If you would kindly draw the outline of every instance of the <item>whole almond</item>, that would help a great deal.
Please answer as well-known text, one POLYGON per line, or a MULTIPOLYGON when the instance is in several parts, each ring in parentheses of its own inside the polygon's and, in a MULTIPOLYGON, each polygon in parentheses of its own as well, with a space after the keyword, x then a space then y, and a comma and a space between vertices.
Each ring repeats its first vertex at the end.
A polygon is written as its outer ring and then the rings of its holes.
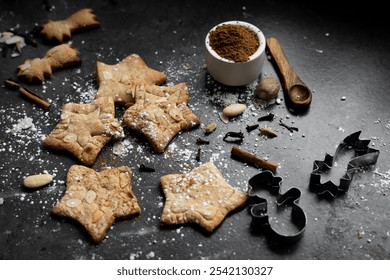
POLYGON ((53 176, 49 174, 39 174, 35 175, 31 175, 24 178, 23 185, 27 188, 38 188, 48 184, 53 181, 53 176))
POLYGON ((245 104, 236 103, 228 106, 223 109, 223 113, 225 116, 232 117, 237 116, 245 111, 247 107, 245 104))

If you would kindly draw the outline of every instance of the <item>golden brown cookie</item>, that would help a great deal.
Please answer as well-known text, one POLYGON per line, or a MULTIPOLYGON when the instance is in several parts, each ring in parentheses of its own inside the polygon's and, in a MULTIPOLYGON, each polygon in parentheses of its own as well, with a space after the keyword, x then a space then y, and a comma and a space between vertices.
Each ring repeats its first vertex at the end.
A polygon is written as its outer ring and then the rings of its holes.
POLYGON ((142 84, 151 84, 160 85, 166 82, 167 78, 166 74, 153 69, 149 68, 140 56, 136 54, 132 54, 123 59, 122 61, 115 65, 108 65, 102 62, 96 62, 96 68, 97 78, 99 86, 103 83, 107 81, 116 82, 127 85, 144 83, 142 84))
POLYGON ((200 124, 200 120, 190 109, 187 105, 188 97, 188 90, 177 90, 170 95, 160 96, 147 92, 145 85, 140 85, 135 94, 135 104, 128 108, 125 112, 123 118, 123 123, 129 127, 145 135, 156 152, 162 153, 174 137, 181 131, 190 129, 200 124))
POLYGON ((81 64, 81 60, 78 55, 78 50, 72 46, 68 44, 62 44, 52 48, 47 52, 43 58, 28 59, 22 64, 17 67, 18 71, 17 77, 32 84, 34 82, 41 83, 46 79, 52 77, 52 72, 59 69, 77 66, 81 64))
POLYGON ((178 90, 183 91, 187 91, 188 95, 188 88, 185 83, 181 83, 171 86, 162 86, 145 84, 141 85, 141 84, 132 83, 128 85, 117 82, 111 81, 103 81, 100 85, 97 94, 96 98, 99 98, 103 96, 112 96, 116 105, 123 106, 127 108, 131 106, 135 103, 135 98, 136 92, 141 86, 147 92, 154 95, 162 97, 168 95, 172 94, 178 90))
POLYGON ((97 99, 101 97, 110 96, 113 98, 115 105, 128 107, 134 104, 134 97, 136 84, 129 84, 129 85, 114 81, 106 80, 108 81, 102 81, 99 86, 96 97, 95 98, 97 99))
POLYGON ((136 198, 131 188, 132 174, 131 169, 125 166, 105 170, 98 172, 85 166, 77 165, 72 165, 68 172, 66 184, 66 192, 52 210, 52 214, 71 218, 82 224, 96 243, 101 242, 105 237, 109 229, 114 223, 116 219, 131 216, 140 212, 141 210, 136 198))
POLYGON ((98 99, 91 103, 81 104, 73 103, 65 104, 62 108, 61 117, 60 121, 54 129, 43 142, 48 147, 60 151, 66 151, 71 153, 83 163, 89 166, 93 164, 101 150, 111 139, 120 139, 124 137, 123 129, 119 121, 114 117, 115 111, 114 103, 111 97, 104 97, 98 99))
POLYGON ((161 177, 160 182, 166 199, 163 211, 160 220, 163 225, 170 225, 190 223, 197 223, 207 231, 212 232, 216 227, 222 223, 228 213, 244 205, 248 199, 248 195, 228 184, 221 173, 213 163, 208 162, 186 174, 170 174, 161 177))
POLYGON ((72 33, 78 31, 83 31, 98 28, 100 24, 97 19, 97 18, 92 9, 86 8, 78 11, 73 14, 64 20, 60 20, 56 21, 50 20, 45 24, 43 24, 40 33, 45 39, 49 41, 62 42, 70 38, 72 33))

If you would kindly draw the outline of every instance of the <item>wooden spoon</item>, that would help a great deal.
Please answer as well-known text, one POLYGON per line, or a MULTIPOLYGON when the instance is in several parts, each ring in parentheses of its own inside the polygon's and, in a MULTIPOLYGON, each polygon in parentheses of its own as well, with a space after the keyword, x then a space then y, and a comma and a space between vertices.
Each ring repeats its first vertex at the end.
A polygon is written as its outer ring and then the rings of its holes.
POLYGON ((289 105, 294 109, 299 110, 304 110, 308 108, 312 100, 312 94, 310 90, 302 80, 298 76, 293 69, 289 63, 283 51, 279 42, 276 38, 271 37, 266 40, 268 50, 278 67, 282 78, 282 82, 285 93, 287 93, 288 101, 289 105))

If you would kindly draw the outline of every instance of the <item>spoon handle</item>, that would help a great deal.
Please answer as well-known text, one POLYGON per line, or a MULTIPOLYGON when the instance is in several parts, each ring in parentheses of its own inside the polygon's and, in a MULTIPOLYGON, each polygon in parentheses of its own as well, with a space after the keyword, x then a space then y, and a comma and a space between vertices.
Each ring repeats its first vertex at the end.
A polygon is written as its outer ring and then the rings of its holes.
POLYGON ((272 37, 266 39, 266 41, 268 50, 276 63, 279 69, 280 73, 282 77, 284 88, 285 86, 285 91, 288 92, 291 87, 296 84, 303 84, 303 83, 297 75, 289 63, 285 55, 279 42, 276 38, 272 37))

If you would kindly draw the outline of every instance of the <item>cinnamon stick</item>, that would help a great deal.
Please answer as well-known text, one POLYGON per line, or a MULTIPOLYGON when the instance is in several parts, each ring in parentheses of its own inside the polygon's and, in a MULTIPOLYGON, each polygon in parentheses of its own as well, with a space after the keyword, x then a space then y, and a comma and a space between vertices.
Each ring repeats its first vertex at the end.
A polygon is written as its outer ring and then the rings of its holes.
POLYGON ((24 87, 22 88, 18 83, 11 79, 8 79, 4 81, 5 86, 10 89, 14 90, 18 90, 22 95, 31 100, 37 104, 45 109, 47 109, 50 107, 50 103, 44 99, 36 93, 26 87, 24 87))
POLYGON ((20 85, 16 82, 10 79, 8 79, 4 81, 4 85, 8 88, 12 90, 18 90, 20 87, 20 85))
POLYGON ((50 107, 50 103, 47 101, 43 99, 37 95, 25 88, 21 88, 20 86, 19 91, 23 96, 24 96, 37 104, 45 109, 47 109, 50 107))
POLYGON ((278 164, 273 162, 262 159, 253 154, 241 149, 236 146, 233 146, 231 150, 231 156, 236 159, 254 166, 270 170, 275 173, 277 169, 278 165, 278 164))

